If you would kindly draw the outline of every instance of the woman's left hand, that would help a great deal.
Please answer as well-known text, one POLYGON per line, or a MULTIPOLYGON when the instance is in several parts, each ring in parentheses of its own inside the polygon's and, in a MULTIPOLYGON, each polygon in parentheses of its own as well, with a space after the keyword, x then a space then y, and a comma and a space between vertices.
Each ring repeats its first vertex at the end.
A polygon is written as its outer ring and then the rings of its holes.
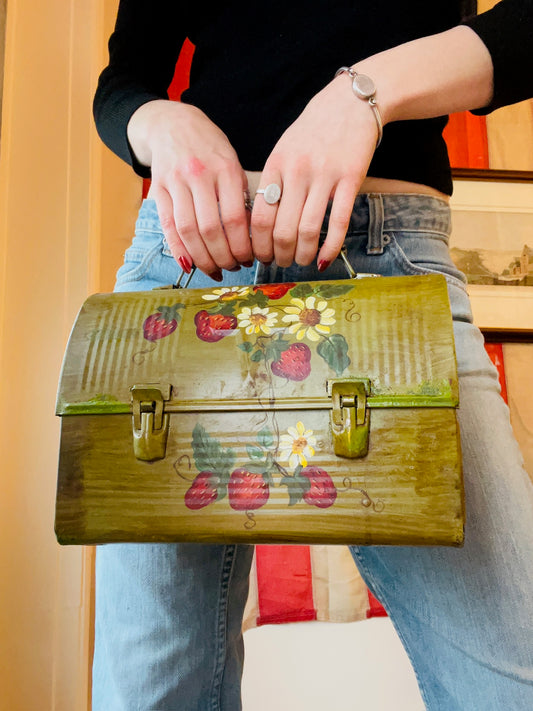
POLYGON ((267 203, 261 194, 256 195, 251 223, 253 254, 265 264, 274 260, 280 267, 288 267, 294 262, 300 265, 309 265, 317 257, 318 267, 322 271, 336 258, 342 246, 348 227, 355 199, 366 173, 375 149, 378 131, 374 115, 368 103, 353 94, 348 76, 339 75, 311 100, 299 117, 282 135, 265 164, 261 178, 260 189, 274 182, 283 189, 279 202, 273 205, 267 203), (327 236, 318 255, 319 236, 328 204, 332 200, 327 236))

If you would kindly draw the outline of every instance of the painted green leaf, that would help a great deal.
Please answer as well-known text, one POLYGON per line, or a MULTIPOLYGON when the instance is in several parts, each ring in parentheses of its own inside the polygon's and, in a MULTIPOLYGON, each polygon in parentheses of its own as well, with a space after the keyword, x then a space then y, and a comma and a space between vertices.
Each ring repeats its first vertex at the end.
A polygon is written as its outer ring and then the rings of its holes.
POLYGON ((342 334, 331 334, 328 338, 323 340, 317 347, 317 352, 324 360, 335 372, 339 377, 343 372, 349 366, 351 361, 348 355, 348 345, 345 338, 342 334))
POLYGON ((304 299, 308 296, 314 293, 313 289, 309 283, 299 283, 297 286, 290 290, 291 297, 297 298, 304 299))
POLYGON ((174 319, 179 322, 181 317, 179 310, 185 308, 185 304, 181 303, 177 303, 175 304, 166 306, 166 305, 161 306, 157 308, 157 312, 159 312, 166 321, 171 321, 174 319))
POLYGON ((250 353, 255 345, 248 341, 246 341, 239 344, 238 347, 246 353, 250 353))
POLYGON ((192 448, 196 467, 199 472, 204 471, 211 471, 217 474, 220 478, 222 484, 227 483, 231 471, 234 467, 236 457, 235 452, 231 449, 224 449, 216 438, 210 436, 203 426, 197 423, 193 429, 192 438, 192 448))
POLYGON ((234 315, 235 301, 216 301, 214 307, 207 306, 210 313, 216 313, 227 316, 234 315))
POLYGON ((302 500, 304 495, 309 489, 311 485, 309 478, 296 475, 294 476, 284 476, 281 481, 281 485, 287 486, 289 497, 289 506, 293 506, 302 500))
POLYGON ((315 287, 315 293, 322 298, 326 299, 330 299, 339 297, 344 295, 350 292, 353 288, 353 284, 342 285, 344 284, 329 284, 326 282, 315 287))
POLYGON ((269 300, 267 296, 260 290, 258 290, 248 295, 245 301, 242 305, 253 307, 257 306, 261 308, 265 308, 268 304, 269 300))
POLYGON ((251 459, 264 459, 264 451, 260 448, 253 445, 246 445, 246 447, 248 454, 251 459))
POLYGON ((273 433, 269 429, 265 428, 258 433, 258 443, 266 449, 268 449, 273 446, 273 433))
POLYGON ((263 351, 259 348, 253 352, 250 357, 251 362, 258 362, 262 360, 264 356, 263 355, 263 351))
POLYGON ((281 336, 273 339, 268 342, 265 348, 265 358, 268 360, 278 361, 282 353, 288 349, 291 344, 289 340, 284 340, 281 336))

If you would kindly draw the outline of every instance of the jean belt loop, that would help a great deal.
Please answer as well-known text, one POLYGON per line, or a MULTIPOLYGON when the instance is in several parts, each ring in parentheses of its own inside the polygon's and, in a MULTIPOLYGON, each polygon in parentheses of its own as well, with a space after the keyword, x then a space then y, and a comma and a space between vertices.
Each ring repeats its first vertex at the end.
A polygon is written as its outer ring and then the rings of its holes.
POLYGON ((384 248, 383 232, 384 220, 384 210, 382 194, 367 194, 369 215, 368 224, 368 232, 367 255, 379 255, 383 254, 384 248))

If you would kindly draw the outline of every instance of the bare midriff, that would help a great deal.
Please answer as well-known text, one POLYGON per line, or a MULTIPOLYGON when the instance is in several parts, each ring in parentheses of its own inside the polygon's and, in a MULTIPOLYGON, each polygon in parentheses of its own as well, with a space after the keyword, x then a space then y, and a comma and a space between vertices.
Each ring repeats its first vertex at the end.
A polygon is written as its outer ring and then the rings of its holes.
MULTIPOLYGON (((366 177, 363 182, 359 191, 360 194, 370 193, 397 194, 420 194, 433 196, 449 202, 449 196, 429 186, 412 182, 382 178, 366 177)), ((246 171, 250 196, 253 199, 261 181, 261 172, 246 171)), ((154 193, 150 185, 148 197, 153 199, 154 193)))
MULTIPOLYGON (((449 202, 449 196, 429 186, 412 182, 382 178, 366 177, 361 186, 359 193, 392 193, 401 194, 401 193, 430 195, 449 202)), ((256 191, 259 186, 261 178, 261 172, 246 171, 250 196, 253 200, 256 191)))

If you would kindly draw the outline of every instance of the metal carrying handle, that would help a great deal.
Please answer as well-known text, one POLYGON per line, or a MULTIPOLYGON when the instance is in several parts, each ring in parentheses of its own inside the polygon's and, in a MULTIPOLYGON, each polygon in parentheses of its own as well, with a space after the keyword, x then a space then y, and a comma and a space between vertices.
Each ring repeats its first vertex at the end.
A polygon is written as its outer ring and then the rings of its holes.
MULTIPOLYGON (((370 277, 377 277, 381 276, 380 274, 370 273, 359 273, 354 270, 347 256, 347 251, 345 246, 343 246, 340 252, 340 256, 350 278, 355 279, 370 277)), ((183 269, 177 281, 173 286, 174 289, 178 289, 187 288, 196 270, 196 266, 193 265, 190 273, 188 275, 183 269), (183 284, 182 282, 185 276, 186 278, 183 284)))
POLYGON ((356 272, 353 268, 347 256, 347 250, 345 246, 343 246, 340 252, 340 256, 342 260, 350 278, 355 279, 371 277, 379 277, 383 275, 373 273, 368 273, 356 272))
POLYGON ((172 286, 175 289, 187 288, 196 270, 196 266, 193 265, 190 273, 188 275, 183 269, 176 283, 172 286), (186 278, 185 282, 182 287, 182 281, 185 276, 186 278))

